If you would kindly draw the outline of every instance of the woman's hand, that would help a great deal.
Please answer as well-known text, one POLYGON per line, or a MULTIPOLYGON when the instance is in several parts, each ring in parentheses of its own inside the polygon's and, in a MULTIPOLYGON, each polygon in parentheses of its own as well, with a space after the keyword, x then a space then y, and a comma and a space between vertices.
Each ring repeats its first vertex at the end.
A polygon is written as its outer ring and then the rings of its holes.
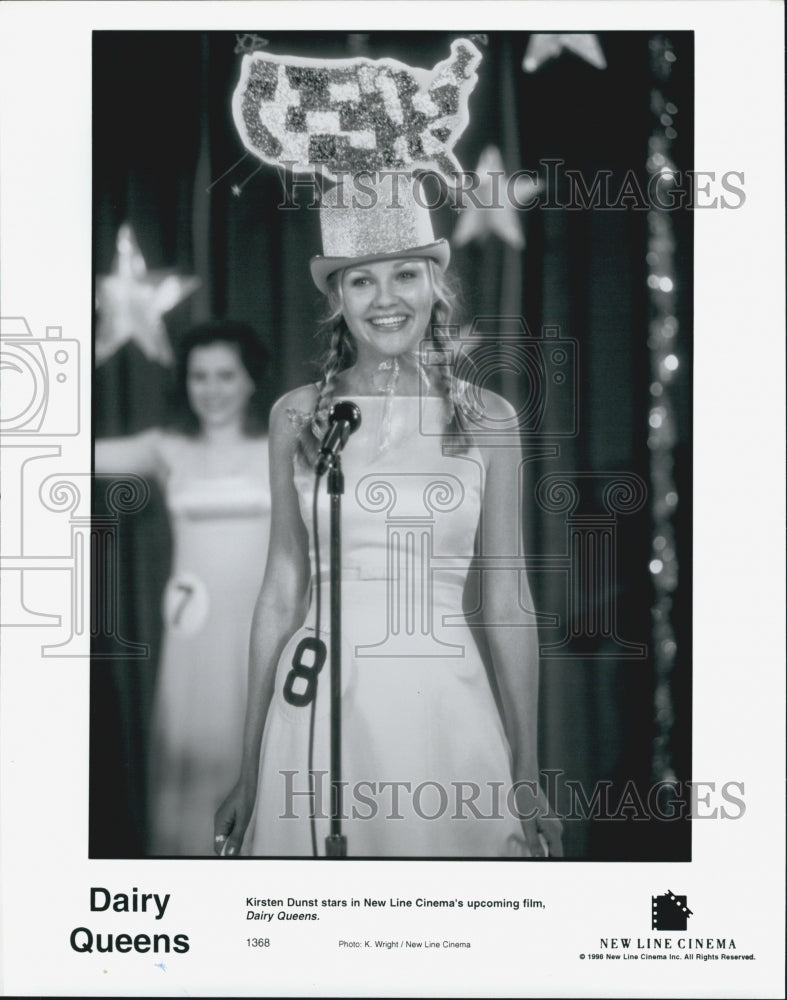
POLYGON ((534 857, 563 857, 562 838, 562 823, 550 807, 545 793, 536 780, 517 782, 516 807, 530 854, 534 857))
POLYGON ((482 412, 496 434, 504 434, 503 427, 513 428, 508 444, 485 449, 486 475, 480 533, 480 550, 485 557, 507 557, 510 568, 486 573, 483 583, 483 609, 488 645, 500 694, 501 713, 513 760, 514 794, 517 812, 531 857, 562 857, 562 824, 552 810, 539 782, 538 754, 539 642, 523 547, 521 518, 527 489, 522 477, 524 468, 516 413, 509 403, 494 393, 483 390, 482 412))
POLYGON ((246 784, 241 779, 234 787, 217 811, 214 820, 214 852, 220 856, 232 857, 239 856, 245 833, 253 812, 255 797, 254 791, 250 792, 246 784))

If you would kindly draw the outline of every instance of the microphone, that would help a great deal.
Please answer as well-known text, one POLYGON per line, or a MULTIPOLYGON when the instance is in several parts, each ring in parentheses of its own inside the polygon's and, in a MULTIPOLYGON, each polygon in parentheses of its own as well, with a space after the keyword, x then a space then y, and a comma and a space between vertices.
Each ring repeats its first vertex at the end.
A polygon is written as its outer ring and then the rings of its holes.
POLYGON ((350 434, 354 432, 361 424, 361 411, 356 404, 347 400, 335 403, 331 408, 329 414, 329 420, 330 426, 323 439, 316 464, 316 472, 318 476, 323 475, 330 466, 332 458, 342 450, 350 434))

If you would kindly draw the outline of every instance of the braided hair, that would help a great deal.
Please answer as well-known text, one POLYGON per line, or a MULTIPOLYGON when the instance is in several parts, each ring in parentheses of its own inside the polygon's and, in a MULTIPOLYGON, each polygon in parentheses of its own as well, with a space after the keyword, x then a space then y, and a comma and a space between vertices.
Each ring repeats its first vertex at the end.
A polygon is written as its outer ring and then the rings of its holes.
MULTIPOLYGON (((427 336, 438 348, 429 364, 434 387, 446 403, 449 416, 443 438, 444 447, 457 454, 465 453, 473 442, 469 427, 477 409, 454 373, 454 343, 451 338, 452 322, 457 311, 458 293, 451 278, 443 272, 435 262, 427 260, 434 298, 427 336)), ((338 375, 354 364, 357 353, 354 341, 344 318, 340 272, 329 279, 329 311, 321 327, 328 340, 328 348, 322 359, 318 390, 310 420, 304 428, 300 441, 302 451, 309 464, 314 464, 323 437, 328 428, 328 418, 338 375)))

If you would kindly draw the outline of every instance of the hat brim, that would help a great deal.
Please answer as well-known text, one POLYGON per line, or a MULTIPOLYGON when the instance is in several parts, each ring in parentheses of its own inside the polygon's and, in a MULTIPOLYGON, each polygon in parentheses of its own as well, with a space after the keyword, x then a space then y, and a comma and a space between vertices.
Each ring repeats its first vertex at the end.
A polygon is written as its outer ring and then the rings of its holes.
POLYGON ((322 293, 329 294, 328 279, 332 274, 350 267, 358 267, 368 263, 384 260, 426 258, 434 260, 442 270, 446 269, 450 259, 450 246, 447 240, 442 239, 433 243, 401 251, 373 254, 351 258, 315 256, 310 261, 311 274, 315 284, 322 293))

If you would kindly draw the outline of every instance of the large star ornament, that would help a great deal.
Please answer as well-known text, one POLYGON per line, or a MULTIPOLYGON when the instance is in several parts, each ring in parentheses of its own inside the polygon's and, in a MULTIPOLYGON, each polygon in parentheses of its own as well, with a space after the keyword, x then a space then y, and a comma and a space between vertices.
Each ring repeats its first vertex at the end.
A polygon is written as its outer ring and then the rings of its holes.
POLYGON ((524 175, 512 180, 505 176, 501 153, 496 146, 487 146, 481 155, 475 172, 481 181, 473 193, 475 201, 468 195, 451 240, 455 247, 462 247, 473 241, 483 243, 491 234, 516 250, 522 250, 526 243, 518 213, 519 207, 526 208, 534 203, 541 182, 524 175))
POLYGON ((201 283, 196 276, 184 276, 160 271, 148 272, 132 228, 128 223, 123 223, 118 232, 115 257, 111 273, 97 279, 96 306, 98 314, 94 362, 98 365, 106 361, 128 341, 135 341, 147 358, 164 366, 172 365, 173 355, 162 316, 195 291, 201 283))
POLYGON ((534 33, 530 37, 521 68, 528 73, 536 72, 545 63, 559 56, 565 51, 570 51, 598 69, 605 69, 607 64, 597 34, 583 33, 534 33))

